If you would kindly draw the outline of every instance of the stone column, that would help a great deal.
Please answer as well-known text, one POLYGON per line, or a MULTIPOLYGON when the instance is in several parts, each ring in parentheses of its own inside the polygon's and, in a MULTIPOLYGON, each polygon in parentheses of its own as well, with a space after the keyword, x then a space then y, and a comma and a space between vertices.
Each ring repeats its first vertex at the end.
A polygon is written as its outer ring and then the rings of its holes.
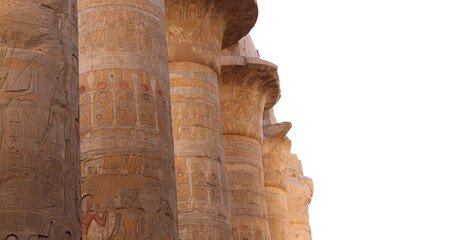
POLYGON ((170 110, 170 94, 168 74, 168 58, 165 25, 164 0, 159 0, 78 0, 79 15, 80 63, 80 112, 81 140, 83 239, 178 239, 173 139, 172 134, 170 110))
POLYGON ((269 125, 264 127, 263 158, 265 184, 266 188, 266 196, 269 219, 269 222, 272 240, 294 240, 290 236, 289 214, 287 207, 287 200, 288 164, 287 160, 290 153, 291 142, 286 135, 292 125, 288 122, 269 125))
POLYGON ((57 239, 76 240, 81 238, 79 171, 79 164, 78 83, 77 20, 76 0, 48 1, 43 0, 31 1, 22 1, 0 0, 0 239, 15 240, 57 239))
POLYGON ((232 238, 229 201, 228 197, 219 100, 217 80, 220 67, 220 50, 231 45, 249 32, 257 19, 257 6, 255 0, 238 0, 234 1, 220 0, 166 0, 167 26, 169 58, 169 72, 171 87, 171 93, 173 129, 176 159, 177 195, 179 219, 179 234, 181 240, 219 240, 232 238))
POLYGON ((300 160, 298 158, 295 154, 290 154, 288 160, 288 191, 287 200, 290 224, 290 239, 295 240, 311 240, 311 230, 309 225, 308 206, 310 204, 314 190, 313 186, 313 182, 309 177, 304 177, 300 160))
POLYGON ((220 99, 222 110, 222 121, 224 130, 224 142, 227 165, 227 172, 229 184, 229 194, 231 202, 231 210, 234 240, 247 240, 270 239, 269 225, 267 212, 262 160, 261 145, 263 138, 262 122, 264 109, 270 108, 276 103, 280 96, 279 80, 276 66, 271 63, 255 58, 232 56, 222 57, 222 78, 219 85, 220 99))

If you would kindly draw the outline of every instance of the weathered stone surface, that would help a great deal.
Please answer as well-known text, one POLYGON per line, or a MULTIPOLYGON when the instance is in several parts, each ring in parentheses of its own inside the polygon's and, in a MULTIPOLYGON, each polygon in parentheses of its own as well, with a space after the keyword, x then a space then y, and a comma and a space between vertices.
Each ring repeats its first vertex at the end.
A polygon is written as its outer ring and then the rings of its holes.
POLYGON ((173 127, 176 157, 177 190, 179 217, 179 229, 180 239, 187 240, 202 240, 231 239, 232 235, 224 151, 222 136, 221 115, 218 92, 218 75, 220 67, 220 55, 221 49, 237 41, 250 31, 256 20, 257 14, 257 6, 255 0, 241 0, 232 2, 223 0, 166 0, 167 24, 167 37, 168 41, 173 127))
POLYGON ((270 231, 272 240, 291 240, 290 233, 289 215, 287 205, 287 201, 288 165, 288 155, 290 155, 291 142, 286 135, 292 125, 288 122, 283 123, 268 125, 264 127, 264 141, 262 146, 263 156, 264 177, 265 181, 267 206, 268 211, 270 231))
POLYGON ((225 169, 225 160, 223 146, 217 88, 217 75, 212 69, 206 66, 194 63, 184 62, 180 63, 170 63, 170 71, 173 129, 175 144, 177 193, 179 220, 179 229, 180 239, 186 239, 199 240, 230 239, 231 229, 229 203, 227 192, 227 183, 225 169))
POLYGON ((80 45, 79 50, 81 58, 80 71, 80 96, 82 187, 83 239, 178 239, 173 139, 171 126, 170 95, 168 72, 168 59, 165 26, 164 1, 156 0, 125 1, 120 0, 78 0, 80 45))
POLYGON ((229 193, 231 204, 231 210, 234 240, 242 240, 246 239, 251 240, 266 239, 270 239, 269 225, 266 204, 266 200, 264 184, 261 148, 261 143, 257 140, 246 136, 238 135, 224 135, 224 144, 227 163, 227 172, 229 187, 229 193))
POLYGON ((288 187, 287 202, 289 214, 290 228, 290 239, 295 240, 305 240, 312 239, 311 234, 311 230, 309 225, 308 206, 310 204, 314 191, 312 178, 304 177, 301 163, 296 154, 292 154, 288 156, 288 187))
POLYGON ((45 239, 70 239, 77 240, 81 238, 79 171, 79 167, 78 85, 77 18, 76 4, 74 0, 53 1, 37 0, 14 1, 10 0, 0 0, 0 239, 18 239, 22 240, 45 239))
MULTIPOLYGON (((280 96, 279 80, 277 72, 277 66, 261 59, 244 56, 223 56, 221 59, 222 77, 219 83, 220 98, 225 150, 229 188, 229 194, 231 201, 231 210, 234 239, 247 239, 251 240, 264 239, 271 239, 270 235, 265 193, 261 146, 263 139, 262 121, 264 109, 270 108, 276 103, 280 96)), ((227 54, 236 51, 232 49, 222 52, 227 54)), ((239 54, 246 54, 246 52, 235 52, 239 54)))
POLYGON ((221 51, 221 56, 244 56, 254 58, 260 58, 259 53, 256 49, 250 35, 248 34, 240 40, 240 41, 221 51))
POLYGON ((169 47, 169 62, 192 62, 208 66, 218 72, 220 67, 220 58, 221 50, 228 47, 237 42, 249 32, 257 20, 258 12, 256 0, 237 0, 233 1, 225 0, 166 0, 167 26, 166 25, 169 47))

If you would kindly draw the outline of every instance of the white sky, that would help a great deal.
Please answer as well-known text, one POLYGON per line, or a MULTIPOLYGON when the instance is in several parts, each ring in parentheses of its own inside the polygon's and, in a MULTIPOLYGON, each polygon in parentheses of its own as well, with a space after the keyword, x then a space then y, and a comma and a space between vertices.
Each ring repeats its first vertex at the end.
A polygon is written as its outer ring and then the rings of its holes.
POLYGON ((293 144, 293 150, 303 162, 305 174, 315 180, 315 194, 309 210, 314 240, 464 240, 464 0, 323 0, 319 1, 311 0, 260 0, 260 17, 251 34, 262 58, 278 64, 283 97, 275 108, 278 121, 292 121, 293 127, 289 134, 293 144))

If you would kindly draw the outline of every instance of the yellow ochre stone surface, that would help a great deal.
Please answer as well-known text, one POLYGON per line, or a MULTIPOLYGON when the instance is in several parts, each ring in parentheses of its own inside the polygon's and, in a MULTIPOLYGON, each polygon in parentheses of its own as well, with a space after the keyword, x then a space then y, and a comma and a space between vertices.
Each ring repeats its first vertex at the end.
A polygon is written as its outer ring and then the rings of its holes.
MULTIPOLYGON (((219 88, 225 151, 231 208, 233 240, 244 239, 254 240, 263 239, 272 239, 269 224, 264 178, 262 153, 261 149, 263 140, 263 111, 271 107, 276 103, 280 96, 279 80, 277 72, 277 66, 269 62, 256 58, 256 52, 252 43, 248 46, 249 51, 245 51, 241 46, 246 40, 242 40, 237 44, 221 52, 226 56, 221 57, 221 78, 219 82, 219 88), (247 56, 248 52, 253 56, 247 56)), ((251 39, 247 35, 244 39, 251 39)))
POLYGON ((37 0, 14 1, 10 0, 0 0, 0 239, 16 240, 21 239, 56 239, 77 240, 81 239, 79 170, 78 76, 77 27, 76 0, 55 1, 37 0))
POLYGON ((201 240, 232 239, 232 231, 223 139, 222 140, 221 107, 219 102, 218 81, 221 49, 233 44, 249 32, 255 23, 257 16, 257 5, 255 0, 240 0, 232 2, 224 0, 166 0, 166 27, 169 57, 169 73, 171 88, 172 117, 175 151, 177 191, 179 226, 179 238, 183 240, 201 240))
POLYGON ((291 151, 291 142, 287 135, 292 123, 277 123, 273 108, 280 98, 280 81, 276 65, 261 58, 249 34, 258 18, 258 4, 255 0, 0 0, 0 240, 34 240, 47 239, 72 240, 311 240, 308 209, 314 191, 312 180, 304 176, 300 160, 291 151))
POLYGON ((288 155, 288 189, 287 202, 289 214, 290 228, 290 239, 295 240, 305 240, 312 239, 311 235, 311 231, 308 219, 308 206, 311 202, 314 190, 312 178, 304 177, 301 162, 295 154, 288 155))
POLYGON ((119 239, 123 240, 144 239, 178 239, 173 136, 172 136, 167 44, 165 30, 164 2, 147 0, 132 1, 108 0, 103 1, 79 0, 79 39, 80 67, 79 89, 80 93, 82 217, 83 239, 95 240, 100 239, 119 239))

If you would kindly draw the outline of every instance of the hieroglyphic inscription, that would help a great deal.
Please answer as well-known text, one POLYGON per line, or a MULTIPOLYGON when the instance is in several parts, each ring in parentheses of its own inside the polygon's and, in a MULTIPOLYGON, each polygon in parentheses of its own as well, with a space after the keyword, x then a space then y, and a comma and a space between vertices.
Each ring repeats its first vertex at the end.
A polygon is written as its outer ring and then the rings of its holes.
POLYGON ((224 135, 224 142, 227 165, 228 187, 231 206, 232 223, 234 235, 234 239, 269 239, 269 227, 265 193, 261 155, 261 145, 257 140, 246 136, 234 135, 224 135))
POLYGON ((159 35, 159 30, 164 28, 161 21, 153 21, 154 16, 140 11, 129 11, 123 8, 111 7, 113 8, 101 8, 90 11, 84 11, 79 14, 80 27, 79 36, 80 45, 79 50, 80 54, 92 53, 96 51, 102 52, 115 51, 119 53, 127 52, 132 53, 136 53, 156 57, 164 52, 160 48, 159 42, 162 35, 159 35))
POLYGON ((94 124, 96 126, 136 126, 137 122, 145 126, 165 132, 169 131, 168 124, 170 121, 168 108, 159 78, 156 75, 142 71, 114 69, 107 69, 105 70, 97 70, 81 74, 80 79, 80 108, 81 127, 83 132, 94 124))
POLYGON ((112 0, 105 1, 79 0, 80 80, 81 106, 86 111, 81 111, 81 118, 90 119, 90 123, 84 122, 88 127, 81 132, 82 203, 84 228, 83 239, 125 240, 154 239, 178 239, 175 175, 171 128, 168 69, 164 8, 164 2, 159 0, 142 0, 134 1, 112 0))
POLYGON ((216 70, 219 70, 220 64, 219 58, 222 45, 222 38, 226 24, 221 13, 215 11, 214 4, 201 1, 178 0, 166 1, 167 33, 169 56, 169 61, 185 61, 194 62, 207 65, 216 70), (189 46, 187 48, 180 46, 189 46), (193 26, 191 23, 195 23, 193 26))
POLYGON ((94 97, 94 107, 93 105, 94 113, 93 113, 95 125, 100 126, 104 126, 109 125, 112 123, 113 119, 113 97, 112 92, 105 90, 102 90, 95 92, 94 97))
POLYGON ((136 118, 135 99, 133 91, 124 89, 121 89, 116 91, 116 110, 117 120, 118 124, 123 125, 128 125, 130 126, 135 124, 136 122, 136 118))
MULTIPOLYGON (((0 239, 40 239, 71 239, 75 240, 80 239, 79 171, 78 162, 79 143, 77 138, 79 130, 77 111, 78 107, 77 78, 77 69, 73 62, 77 53, 66 52, 76 47, 65 45, 75 43, 74 39, 50 51, 45 47, 51 43, 44 42, 42 51, 31 51, 27 49, 30 45, 23 45, 25 49, 5 47, 4 43, 29 40, 15 37, 27 37, 27 29, 14 27, 24 15, 17 11, 29 11, 34 3, 30 2, 26 5, 18 3, 22 10, 16 9, 14 5, 2 6, 1 10, 9 13, 13 17, 0 20, 0 28, 11 27, 7 32, 2 30, 4 42, 0 43, 0 206, 0 239), (9 24, 8 21, 16 18, 17 22, 9 24), (14 35, 17 30, 25 32, 14 35), (47 54, 58 54, 53 57, 47 54)), ((70 28, 78 29, 67 19, 61 19, 64 32, 56 31, 53 24, 45 26, 59 38, 72 38, 70 28)), ((40 17, 35 24, 40 25, 45 18, 59 15, 54 13, 33 13, 40 17)), ((43 26, 35 26, 36 31, 40 31, 43 26)), ((35 33, 28 36, 34 39, 35 33)))
POLYGON ((282 123, 280 124, 274 124, 269 126, 265 126, 264 131, 265 136, 262 147, 263 155, 264 176, 266 189, 266 199, 268 208, 270 232, 273 239, 289 240, 292 239, 290 235, 290 229, 289 214, 287 205, 288 173, 288 157, 290 154, 291 143, 286 135, 291 127, 291 123, 282 123))

